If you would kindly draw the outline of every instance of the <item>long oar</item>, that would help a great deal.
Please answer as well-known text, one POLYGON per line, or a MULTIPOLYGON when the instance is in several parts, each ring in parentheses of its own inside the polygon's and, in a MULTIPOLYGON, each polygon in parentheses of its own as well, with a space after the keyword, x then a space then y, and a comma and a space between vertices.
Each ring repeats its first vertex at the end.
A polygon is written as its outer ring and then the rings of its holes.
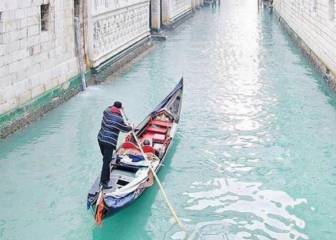
MULTIPOLYGON (((152 167, 148 159, 141 146, 140 142, 135 133, 133 127, 131 131, 132 133, 134 138, 144 158, 149 164, 148 163, 149 168, 153 174, 154 177, 157 182, 165 201, 168 207, 174 218, 183 231, 185 229, 178 217, 174 209, 170 203, 163 187, 155 171, 152 167)), ((125 122, 129 125, 128 120, 122 109, 121 112, 125 122)))

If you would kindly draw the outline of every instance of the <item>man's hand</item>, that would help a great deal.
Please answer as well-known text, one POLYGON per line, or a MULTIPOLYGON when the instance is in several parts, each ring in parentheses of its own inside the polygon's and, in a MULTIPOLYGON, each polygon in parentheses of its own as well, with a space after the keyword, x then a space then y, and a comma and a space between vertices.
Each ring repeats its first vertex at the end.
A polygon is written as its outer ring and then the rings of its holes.
POLYGON ((134 131, 135 130, 134 125, 135 124, 129 123, 129 127, 131 128, 131 132, 133 130, 134 131))

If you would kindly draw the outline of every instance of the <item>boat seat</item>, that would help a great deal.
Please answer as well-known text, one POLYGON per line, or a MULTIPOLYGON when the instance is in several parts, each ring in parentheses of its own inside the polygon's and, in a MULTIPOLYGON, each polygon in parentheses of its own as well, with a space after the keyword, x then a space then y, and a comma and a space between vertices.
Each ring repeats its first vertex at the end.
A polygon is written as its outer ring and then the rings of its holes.
POLYGON ((163 134, 167 133, 167 130, 169 129, 165 128, 160 128, 151 126, 146 129, 146 130, 150 132, 158 133, 163 134))
POLYGON ((164 134, 154 134, 153 137, 153 143, 164 143, 166 138, 164 134))
POLYGON ((133 148, 138 149, 139 149, 134 143, 130 142, 124 142, 121 147, 125 149, 135 149, 133 148))
POLYGON ((156 125, 162 127, 167 127, 165 128, 170 127, 172 126, 172 123, 167 121, 156 120, 152 120, 151 123, 152 125, 156 125))
POLYGON ((140 166, 136 166, 120 163, 114 163, 116 162, 112 163, 113 170, 114 169, 126 171, 132 172, 135 173, 142 167, 140 166))
POLYGON ((144 153, 155 153, 155 151, 153 147, 151 146, 144 146, 143 149, 144 153))
POLYGON ((121 170, 135 173, 139 170, 142 166, 133 165, 121 162, 119 158, 118 162, 114 157, 111 162, 112 169, 110 170, 113 171, 113 169, 121 170))

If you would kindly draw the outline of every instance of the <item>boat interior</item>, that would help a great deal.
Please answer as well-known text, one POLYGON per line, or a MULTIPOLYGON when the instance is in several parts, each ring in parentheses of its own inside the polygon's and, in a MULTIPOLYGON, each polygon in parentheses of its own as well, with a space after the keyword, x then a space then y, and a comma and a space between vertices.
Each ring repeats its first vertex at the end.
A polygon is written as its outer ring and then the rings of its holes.
MULTIPOLYGON (((165 155, 170 144, 173 135, 172 131, 175 122, 179 120, 181 97, 182 92, 179 92, 170 99, 166 106, 148 117, 141 123, 139 125, 136 130, 136 134, 142 146, 141 146, 149 161, 151 161, 152 166, 155 170, 159 166, 161 161, 165 155)), ((131 182, 143 173, 143 171, 147 171, 148 166, 144 159, 138 146, 132 134, 129 133, 122 144, 117 150, 111 163, 111 171, 109 185, 111 188, 106 191, 112 192, 125 186, 131 182)))
MULTIPOLYGON (((179 84, 179 89, 175 90, 170 94, 139 124, 135 130, 143 151, 146 155, 148 161, 143 161, 145 160, 136 141, 131 133, 127 135, 124 141, 114 154, 111 164, 110 180, 108 184, 109 188, 103 190, 104 194, 112 194, 109 196, 125 196, 129 193, 139 188, 139 184, 146 183, 142 187, 147 187, 152 184, 149 172, 149 163, 156 172, 158 170, 167 152, 176 130, 177 124, 179 121, 181 108, 183 89, 179 84)), ((98 199, 100 189, 100 177, 98 177, 90 189, 88 196, 88 207, 92 206, 98 199)))
MULTIPOLYGON (((152 161, 152 166, 156 169, 166 152, 171 140, 171 136, 170 132, 173 126, 174 118, 168 111, 164 109, 156 114, 154 117, 150 117, 144 127, 136 131, 137 136, 142 146, 144 152, 147 156, 148 160, 152 161)), ((125 186, 141 175, 143 169, 148 167, 147 163, 145 163, 140 150, 132 134, 129 134, 122 145, 118 149, 115 154, 111 164, 111 170, 109 186, 111 187, 107 192, 112 192, 125 186)))

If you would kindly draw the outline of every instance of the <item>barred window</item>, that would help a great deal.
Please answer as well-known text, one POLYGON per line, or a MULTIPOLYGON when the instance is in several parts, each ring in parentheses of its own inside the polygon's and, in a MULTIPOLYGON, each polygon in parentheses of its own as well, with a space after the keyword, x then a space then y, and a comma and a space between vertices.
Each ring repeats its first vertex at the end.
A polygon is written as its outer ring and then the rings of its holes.
POLYGON ((74 16, 78 17, 80 14, 80 0, 74 0, 74 16))
POLYGON ((49 27, 49 4, 42 4, 41 7, 41 31, 47 31, 49 27))

